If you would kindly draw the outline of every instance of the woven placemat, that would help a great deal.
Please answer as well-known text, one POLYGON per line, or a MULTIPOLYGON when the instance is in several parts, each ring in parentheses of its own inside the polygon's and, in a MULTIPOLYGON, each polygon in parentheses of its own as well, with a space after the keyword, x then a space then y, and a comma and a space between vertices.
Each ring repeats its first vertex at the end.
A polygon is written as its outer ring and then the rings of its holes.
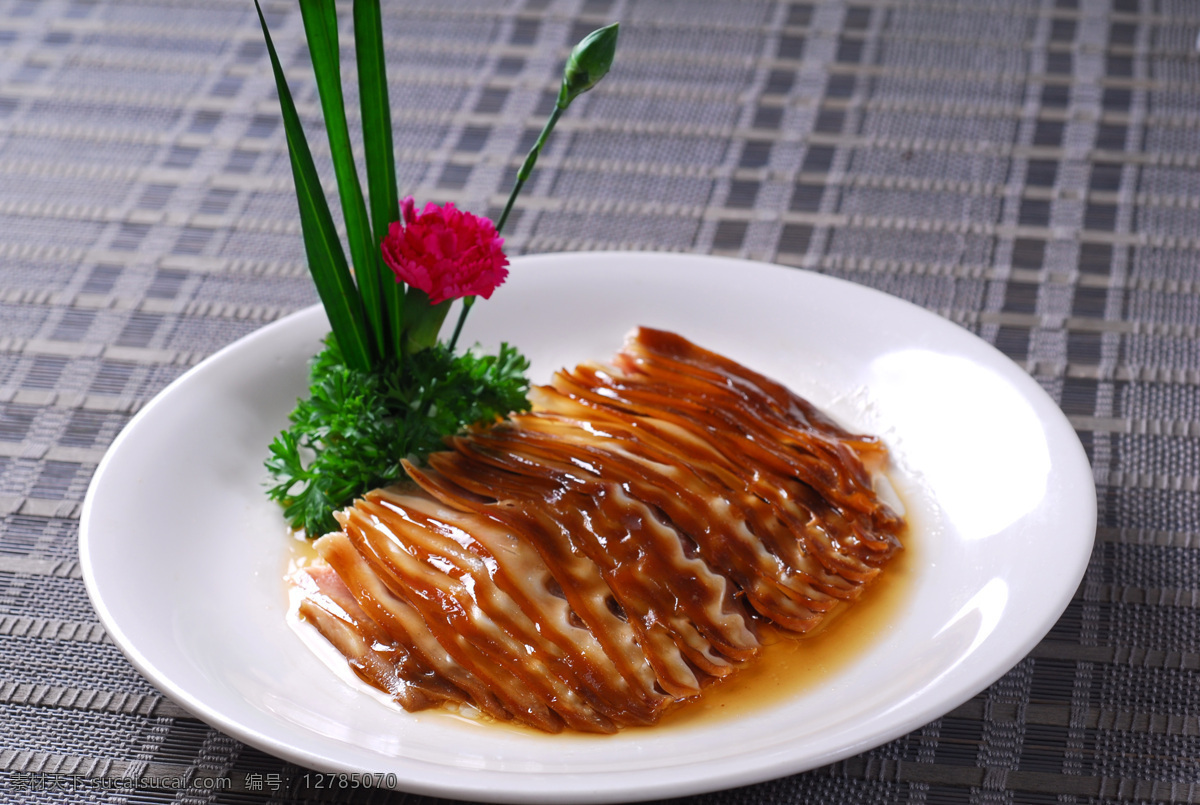
MULTIPOLYGON (((433 0, 385 4, 400 187, 413 195, 495 215, 554 98, 568 46, 601 23, 622 21, 618 68, 563 119, 506 232, 510 254, 587 249, 646 249, 734 255, 816 270, 884 290, 944 315, 994 344, 1033 375, 1069 415, 1093 463, 1100 503, 1098 540, 1083 586, 1050 635, 998 683, 950 714, 897 741, 819 771, 684 801, 691 803, 1015 803, 1200 802, 1200 182, 1200 4, 1183 0, 897 0, 782 2, 759 0, 433 0)), ((96 463, 132 414, 191 365, 260 326, 316 300, 305 268, 286 150, 265 49, 251 0, 9 0, 0 3, 0 802, 427 802, 420 796, 313 788, 303 772, 209 728, 151 689, 103 632, 83 590, 76 549, 79 506, 96 463)), ((264 6, 303 114, 318 131, 318 106, 296 5, 273 0, 264 6)))

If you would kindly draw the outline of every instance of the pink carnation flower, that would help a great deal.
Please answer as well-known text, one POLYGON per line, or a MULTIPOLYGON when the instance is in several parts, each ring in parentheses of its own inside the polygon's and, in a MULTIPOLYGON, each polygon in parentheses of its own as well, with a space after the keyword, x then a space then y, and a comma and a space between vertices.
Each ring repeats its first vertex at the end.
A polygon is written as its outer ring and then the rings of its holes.
POLYGON ((452 202, 440 207, 431 202, 418 214, 412 197, 406 197, 401 204, 404 222, 393 222, 381 245, 383 258, 398 280, 425 291, 434 306, 446 300, 480 295, 486 299, 507 277, 508 260, 502 250, 503 240, 490 220, 456 209, 452 202))

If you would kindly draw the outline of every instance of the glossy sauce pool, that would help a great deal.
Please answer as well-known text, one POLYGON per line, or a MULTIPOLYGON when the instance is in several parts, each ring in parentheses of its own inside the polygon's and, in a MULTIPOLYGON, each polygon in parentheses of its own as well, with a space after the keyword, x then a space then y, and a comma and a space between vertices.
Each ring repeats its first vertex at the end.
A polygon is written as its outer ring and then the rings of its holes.
POLYGON ((829 620, 818 633, 798 639, 776 635, 759 657, 740 670, 727 682, 712 686, 697 700, 669 712, 653 729, 691 726, 745 714, 776 705, 791 696, 815 688, 858 657, 898 620, 897 611, 909 597, 920 548, 911 537, 911 522, 902 535, 903 550, 896 555, 859 599, 829 620))
MULTIPOLYGON (((910 521, 914 513, 909 507, 909 522, 901 537, 904 547, 858 600, 834 616, 817 634, 798 639, 770 634, 762 655, 734 674, 731 680, 709 687, 699 699, 683 705, 666 714, 658 724, 647 727, 625 727, 622 731, 643 729, 666 730, 691 727, 737 717, 776 705, 789 697, 816 687, 855 659, 898 621, 897 612, 910 596, 915 570, 921 558, 921 545, 911 535, 920 530, 910 521)), ((400 713, 406 712, 386 695, 356 677, 341 654, 297 615, 299 596, 290 593, 288 624, 340 679, 400 713)), ((525 734, 547 735, 535 728, 446 710, 427 710, 419 715, 449 718, 483 728, 511 730, 525 734)), ((290 538, 285 578, 295 570, 319 560, 309 540, 290 538)), ((596 739, 596 735, 566 731, 553 737, 557 740, 574 736, 584 739, 596 739)))

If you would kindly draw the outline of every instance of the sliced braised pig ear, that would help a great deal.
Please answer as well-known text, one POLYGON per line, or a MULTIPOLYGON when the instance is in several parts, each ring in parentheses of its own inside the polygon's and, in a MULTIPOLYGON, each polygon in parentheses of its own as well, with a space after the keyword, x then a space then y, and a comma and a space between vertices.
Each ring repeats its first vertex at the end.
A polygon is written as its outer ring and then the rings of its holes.
POLYGON ((877 471, 886 464, 886 448, 874 438, 850 433, 780 384, 670 333, 642 328, 636 331, 610 365, 586 364, 554 374, 550 384, 531 391, 532 411, 454 437, 420 469, 405 462, 410 484, 371 492, 337 517, 343 530, 316 543, 325 564, 297 576, 305 597, 301 612, 341 651, 362 679, 392 695, 406 709, 457 703, 547 731, 611 732, 622 726, 653 724, 672 706, 701 695, 706 685, 729 676, 760 655, 762 623, 799 637, 820 627, 833 611, 855 600, 900 547, 901 518, 875 494, 877 471))

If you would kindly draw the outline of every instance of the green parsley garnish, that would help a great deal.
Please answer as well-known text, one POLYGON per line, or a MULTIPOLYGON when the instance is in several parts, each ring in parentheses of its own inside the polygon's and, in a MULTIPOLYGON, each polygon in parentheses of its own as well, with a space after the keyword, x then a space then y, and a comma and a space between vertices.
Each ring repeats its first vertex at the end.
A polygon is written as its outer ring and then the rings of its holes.
POLYGON ((289 418, 292 424, 273 441, 266 464, 276 482, 267 495, 282 504, 288 523, 314 537, 339 529, 331 514, 371 489, 403 478, 402 459, 418 462, 433 451, 443 448, 443 438, 460 430, 464 424, 490 422, 510 412, 528 409, 527 360, 515 348, 503 343, 497 355, 453 354, 441 343, 407 357, 404 372, 366 371, 348 367, 332 335, 311 363, 309 396, 299 401, 289 418))

